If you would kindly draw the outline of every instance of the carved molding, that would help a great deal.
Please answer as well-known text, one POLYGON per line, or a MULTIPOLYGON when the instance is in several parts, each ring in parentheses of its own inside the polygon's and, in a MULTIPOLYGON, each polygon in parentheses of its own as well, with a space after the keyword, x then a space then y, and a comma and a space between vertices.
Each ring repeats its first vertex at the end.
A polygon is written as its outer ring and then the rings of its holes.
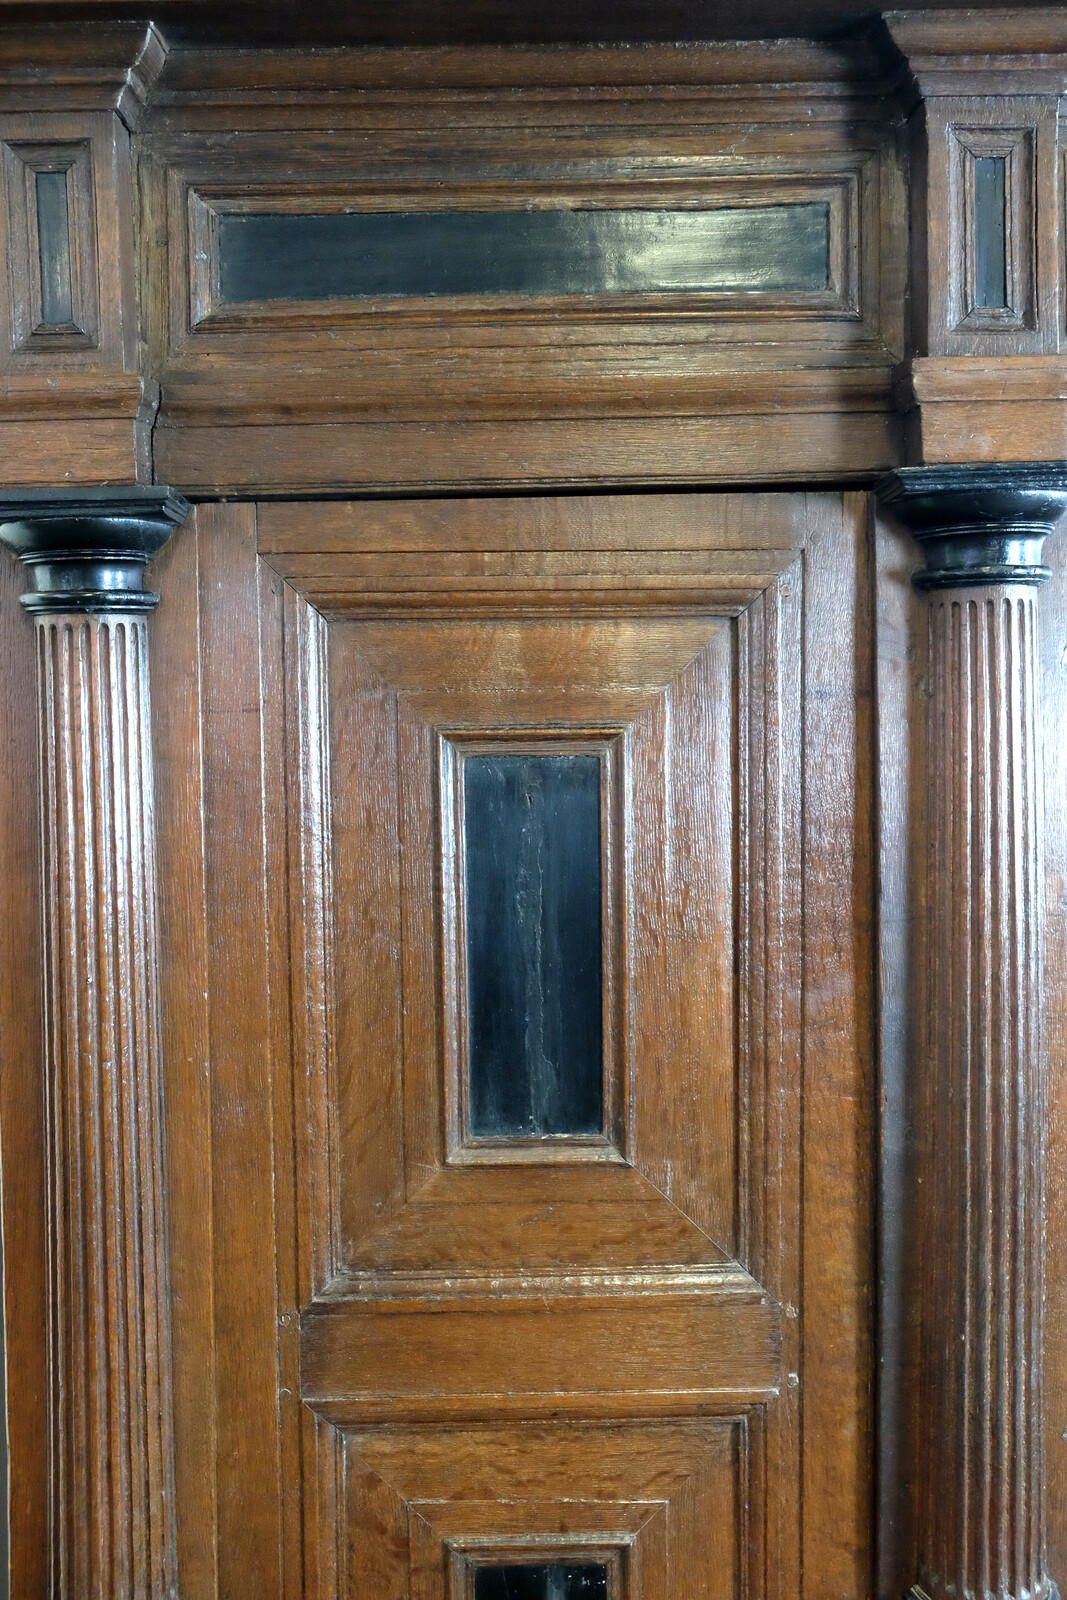
POLYGON ((142 588, 146 563, 185 514, 186 503, 166 490, 26 493, 0 501, 0 537, 31 570, 35 588, 22 601, 37 617, 44 932, 47 1100, 49 1127, 52 1594, 99 1600, 165 1600, 175 1589, 169 1334, 162 1156, 160 1051, 156 977, 156 890, 146 613, 158 598, 142 588))
POLYGON ((916 1085, 921 1348, 915 1600, 991 1594, 1034 1600, 1056 1593, 1046 1567, 1043 1384, 1046 1074, 1042 1045, 1041 915, 1041 763, 1036 661, 1036 585, 1045 576, 1040 547, 1067 504, 1067 465, 909 469, 881 482, 879 496, 924 545, 928 565, 914 579, 928 594, 930 720, 923 973, 928 1021, 916 1085))
POLYGON ((881 480, 877 491, 884 506, 908 526, 923 550, 926 566, 912 577, 917 588, 928 590, 1006 583, 1040 584, 1050 575, 1042 561, 1043 545, 1067 507, 1067 463, 1020 462, 985 466, 962 464, 898 469, 881 480))
POLYGON ((148 612, 157 604, 159 596, 143 589, 146 566, 187 514, 188 502, 169 489, 129 487, 98 490, 69 489, 8 491, 0 496, 0 540, 14 552, 30 574, 34 588, 20 598, 27 610, 36 613, 148 612))

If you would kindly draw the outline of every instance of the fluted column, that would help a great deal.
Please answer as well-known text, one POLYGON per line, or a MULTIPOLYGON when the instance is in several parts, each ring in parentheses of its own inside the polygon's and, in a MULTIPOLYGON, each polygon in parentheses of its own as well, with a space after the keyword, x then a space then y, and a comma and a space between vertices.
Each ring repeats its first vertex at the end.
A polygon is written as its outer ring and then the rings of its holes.
POLYGON ((175 1593, 167 1276, 162 1178, 160 1055, 156 976, 156 896, 146 615, 158 597, 142 589, 146 563, 185 514, 185 502, 161 489, 10 494, 0 501, 0 535, 32 572, 34 588, 22 601, 37 617, 49 1161, 51 1330, 50 1347, 52 1594, 59 1600, 160 1600, 175 1593))
POLYGON ((929 720, 923 949, 925 1028, 916 1089, 921 1348, 914 1600, 1039 1600, 1056 1592, 1046 1566, 1043 1359, 1047 1085, 1042 1043, 1041 924, 1041 750, 1036 660, 1037 586, 1048 574, 1041 564, 1042 544, 1067 504, 1067 465, 905 468, 878 486, 884 503, 912 529, 924 548, 926 566, 913 581, 928 594, 929 720))

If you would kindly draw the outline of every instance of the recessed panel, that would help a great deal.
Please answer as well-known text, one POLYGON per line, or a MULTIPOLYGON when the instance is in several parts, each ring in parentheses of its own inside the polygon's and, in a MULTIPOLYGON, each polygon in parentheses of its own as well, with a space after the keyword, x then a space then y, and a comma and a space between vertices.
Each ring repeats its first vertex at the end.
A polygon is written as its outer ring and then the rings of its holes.
POLYGON ((541 754, 529 752, 470 755, 463 761, 469 1132, 475 1138, 600 1134, 604 1123, 601 825, 601 761, 595 753, 541 754))
POLYGON ((340 1259, 355 1271, 524 1270, 720 1265, 731 1258, 738 1227, 739 1062, 737 921, 739 900, 735 773, 737 685, 734 628, 718 618, 534 619, 329 623, 330 799, 321 837, 335 840, 328 882, 333 898, 330 989, 337 1015, 323 1046, 336 1066, 340 1259), (538 1109, 534 1065, 549 1080, 538 1109))
POLYGON ((479 1566, 474 1571, 474 1600, 607 1600, 607 1567, 602 1563, 572 1565, 556 1563, 537 1565, 479 1566))
POLYGON ((829 206, 822 201, 680 210, 642 209, 513 209, 311 214, 219 213, 217 225, 219 291, 222 302, 373 297, 576 295, 718 291, 823 291, 829 283, 829 206))

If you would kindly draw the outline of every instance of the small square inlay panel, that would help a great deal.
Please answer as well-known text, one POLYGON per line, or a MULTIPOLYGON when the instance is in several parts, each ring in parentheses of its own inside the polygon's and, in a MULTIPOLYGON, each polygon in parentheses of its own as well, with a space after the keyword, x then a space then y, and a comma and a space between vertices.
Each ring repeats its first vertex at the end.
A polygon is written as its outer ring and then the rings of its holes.
POLYGON ((608 1600, 607 1568, 605 1564, 568 1565, 561 1563, 545 1565, 531 1563, 526 1565, 479 1565, 474 1569, 473 1600, 608 1600))

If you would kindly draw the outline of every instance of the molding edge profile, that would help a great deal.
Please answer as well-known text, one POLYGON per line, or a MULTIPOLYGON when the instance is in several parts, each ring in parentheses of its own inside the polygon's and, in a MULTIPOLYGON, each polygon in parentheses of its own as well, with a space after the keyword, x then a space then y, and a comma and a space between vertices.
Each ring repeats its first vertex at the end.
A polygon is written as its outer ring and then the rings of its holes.
POLYGON ((161 1054, 158 1012, 156 876, 146 614, 158 599, 142 587, 147 562, 186 515, 186 503, 165 489, 9 491, 0 500, 0 538, 32 572, 35 588, 21 600, 36 615, 43 883, 46 1108, 48 1117, 50 1266, 51 1594, 109 1600, 171 1600, 176 1591, 169 1306, 163 1171, 161 1054))
POLYGON ((907 1600, 942 1600, 994 1594, 1005 1600, 1053 1600, 1058 1591, 1047 1570, 1044 1381, 1047 1074, 1043 1040, 1042 935, 1042 762, 1038 695, 1036 586, 1045 578, 1041 547, 1067 506, 1067 463, 902 468, 876 486, 881 505, 909 527, 925 551, 927 566, 913 581, 928 593, 929 679, 923 932, 915 981, 923 1028, 912 1088, 920 1340, 914 1561, 917 1576, 907 1600))

